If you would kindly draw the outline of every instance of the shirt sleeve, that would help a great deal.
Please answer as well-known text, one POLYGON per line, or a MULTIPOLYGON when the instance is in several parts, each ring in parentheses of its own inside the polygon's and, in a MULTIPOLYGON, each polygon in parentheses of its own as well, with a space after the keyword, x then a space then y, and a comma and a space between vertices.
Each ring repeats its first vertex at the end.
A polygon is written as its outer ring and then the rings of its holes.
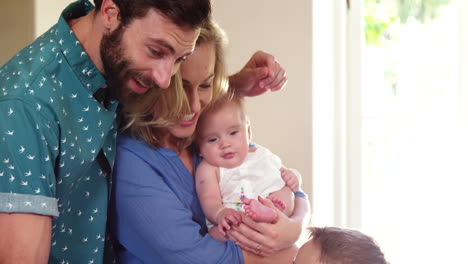
MULTIPOLYGON (((183 204, 176 195, 174 186, 170 186, 159 173, 147 163, 131 152, 119 147, 117 154, 117 159, 114 167, 112 200, 110 221, 114 236, 127 251, 124 256, 130 254, 136 257, 144 263, 182 263, 199 264, 222 263, 244 263, 241 250, 231 241, 220 243, 209 235, 200 235, 200 225, 193 220, 192 211, 183 204)), ((193 193, 187 195, 196 197, 194 189, 193 193)))
POLYGON ((55 197, 54 155, 53 146, 57 146, 57 137, 53 125, 43 117, 35 107, 20 100, 0 100, 0 211, 9 213, 16 212, 40 214, 54 216, 58 216, 57 201, 55 197))

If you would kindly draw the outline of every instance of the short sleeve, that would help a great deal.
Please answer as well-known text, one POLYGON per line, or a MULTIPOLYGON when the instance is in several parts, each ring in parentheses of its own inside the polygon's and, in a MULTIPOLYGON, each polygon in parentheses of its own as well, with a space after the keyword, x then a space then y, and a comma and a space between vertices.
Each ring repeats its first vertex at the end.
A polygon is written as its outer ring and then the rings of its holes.
POLYGON ((57 204, 55 188, 54 162, 58 148, 56 125, 42 115, 40 104, 29 104, 19 99, 0 100, 0 211, 9 213, 16 212, 40 214, 54 216, 58 216, 57 204))

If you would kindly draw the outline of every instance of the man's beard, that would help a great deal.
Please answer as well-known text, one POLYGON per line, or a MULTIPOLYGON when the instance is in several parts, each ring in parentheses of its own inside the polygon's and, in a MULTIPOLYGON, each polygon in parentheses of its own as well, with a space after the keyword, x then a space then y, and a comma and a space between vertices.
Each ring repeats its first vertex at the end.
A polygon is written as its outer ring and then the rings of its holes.
POLYGON ((131 69, 132 63, 130 59, 126 58, 125 50, 122 41, 123 34, 125 30, 121 24, 118 28, 111 33, 103 35, 100 47, 100 53, 107 84, 109 88, 108 92, 110 97, 117 99, 124 105, 130 101, 138 98, 142 94, 135 93, 129 87, 125 86, 130 78, 137 80, 149 89, 158 88, 155 82, 151 78, 144 76, 141 72, 131 69))

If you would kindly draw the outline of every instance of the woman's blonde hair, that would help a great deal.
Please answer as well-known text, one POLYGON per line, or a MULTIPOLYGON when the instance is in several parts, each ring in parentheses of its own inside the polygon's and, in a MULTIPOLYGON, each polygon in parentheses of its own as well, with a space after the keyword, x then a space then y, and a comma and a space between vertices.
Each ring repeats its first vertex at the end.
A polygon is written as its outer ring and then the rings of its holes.
MULTIPOLYGON (((124 114, 123 127, 124 130, 128 129, 132 136, 141 138, 147 143, 155 148, 160 147, 162 138, 162 129, 166 128, 179 122, 183 116, 190 113, 190 104, 183 86, 179 70, 172 78, 169 88, 165 89, 153 89, 142 96, 136 96, 123 110, 124 114)), ((196 46, 206 43, 213 43, 215 51, 215 62, 213 84, 213 95, 212 100, 214 100, 221 94, 225 93, 228 88, 228 82, 225 63, 225 47, 227 43, 227 39, 225 33, 212 18, 209 22, 202 26, 201 31, 196 43, 196 46)), ((192 137, 180 139, 176 146, 180 150, 190 145, 192 141, 192 137)))

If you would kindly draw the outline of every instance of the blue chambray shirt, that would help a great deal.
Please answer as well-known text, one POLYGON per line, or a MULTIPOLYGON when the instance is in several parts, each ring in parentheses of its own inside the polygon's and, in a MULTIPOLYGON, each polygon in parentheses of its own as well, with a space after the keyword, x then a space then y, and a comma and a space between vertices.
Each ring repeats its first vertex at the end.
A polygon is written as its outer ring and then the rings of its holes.
POLYGON ((102 263, 105 237, 109 178, 104 167, 112 168, 115 154, 115 143, 117 132, 116 115, 117 101, 104 101, 105 95, 105 80, 89 58, 71 30, 66 21, 86 14, 94 7, 89 1, 78 1, 67 7, 63 12, 57 24, 20 52, 0 68, 0 212, 17 212, 32 213, 53 216, 51 250, 49 263, 102 263))

